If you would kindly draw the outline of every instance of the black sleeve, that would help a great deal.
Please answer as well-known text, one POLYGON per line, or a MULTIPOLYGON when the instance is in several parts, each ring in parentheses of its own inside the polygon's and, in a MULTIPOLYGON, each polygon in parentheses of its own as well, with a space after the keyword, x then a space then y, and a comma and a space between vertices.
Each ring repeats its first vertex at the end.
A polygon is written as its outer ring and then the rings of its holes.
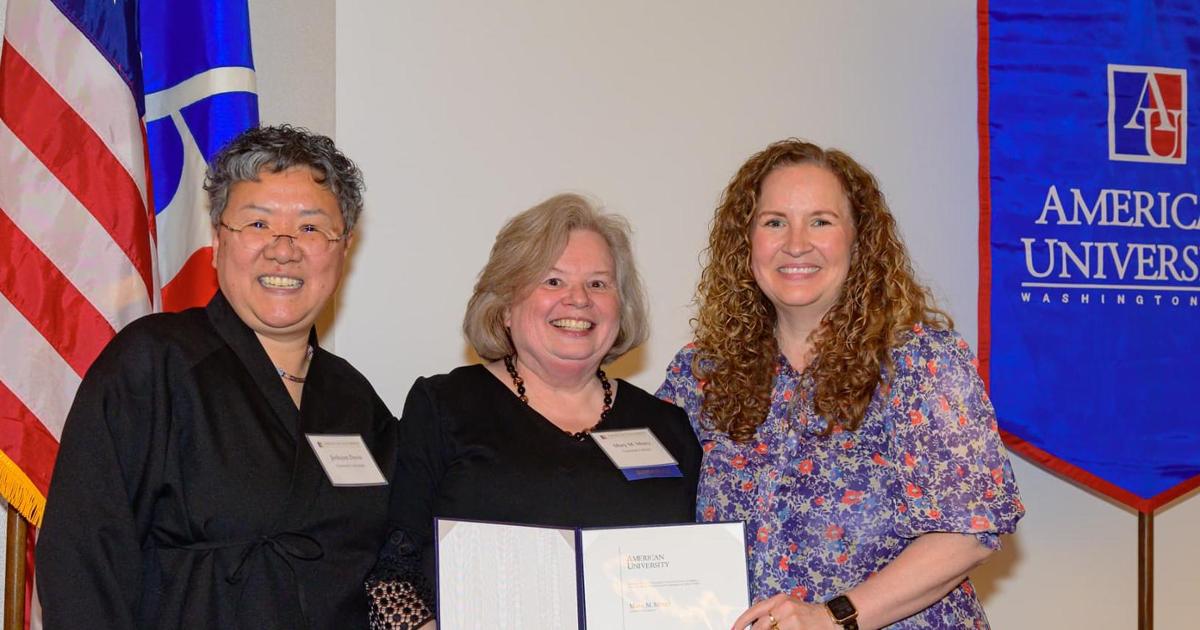
POLYGON ((147 367, 152 361, 134 351, 121 351, 110 346, 87 373, 78 391, 64 427, 36 552, 37 582, 45 629, 76 628, 82 624, 116 629, 135 628, 144 589, 139 525, 134 512, 133 488, 146 486, 147 451, 154 422, 155 380, 147 367))
POLYGON ((368 588, 372 602, 372 627, 393 629, 414 628, 431 619, 436 606, 433 584, 433 509, 439 483, 444 473, 449 452, 444 426, 428 379, 417 379, 408 395, 400 421, 399 440, 389 519, 389 536, 380 553, 379 559, 368 580, 368 588))

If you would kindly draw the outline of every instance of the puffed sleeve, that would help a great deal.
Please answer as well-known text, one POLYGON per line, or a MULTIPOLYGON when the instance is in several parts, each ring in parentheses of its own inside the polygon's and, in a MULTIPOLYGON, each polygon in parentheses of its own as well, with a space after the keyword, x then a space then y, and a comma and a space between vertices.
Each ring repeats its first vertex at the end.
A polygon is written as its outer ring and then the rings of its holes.
POLYGON ((153 464, 148 449, 155 425, 157 382, 148 353, 128 344, 129 333, 106 348, 84 377, 65 423, 37 547, 38 588, 45 628, 72 628, 87 623, 115 629, 134 628, 139 606, 153 606, 152 602, 143 601, 141 531, 133 510, 134 503, 148 498, 136 496, 137 489, 155 486, 147 477, 153 464))
POLYGON ((366 582, 370 605, 370 624, 373 629, 404 630, 416 628, 433 619, 436 606, 431 576, 433 537, 433 504, 439 482, 444 472, 448 448, 436 404, 427 379, 417 380, 409 392, 400 421, 399 442, 389 519, 389 536, 382 549, 377 563, 366 582))
POLYGON ((656 396, 661 399, 684 409, 695 431, 699 432, 699 425, 702 401, 699 382, 694 375, 692 369, 692 363, 695 352, 695 345, 689 344, 677 353, 667 368, 664 380, 656 392, 656 396))
POLYGON ((897 535, 914 538, 928 532, 950 532, 976 534, 982 543, 993 549, 999 546, 998 534, 1012 532, 1024 512, 1009 459, 1000 438, 993 409, 977 371, 975 360, 966 342, 956 332, 918 329, 893 355, 896 369, 883 394, 892 419, 890 459, 897 472, 900 517, 897 526, 897 535))

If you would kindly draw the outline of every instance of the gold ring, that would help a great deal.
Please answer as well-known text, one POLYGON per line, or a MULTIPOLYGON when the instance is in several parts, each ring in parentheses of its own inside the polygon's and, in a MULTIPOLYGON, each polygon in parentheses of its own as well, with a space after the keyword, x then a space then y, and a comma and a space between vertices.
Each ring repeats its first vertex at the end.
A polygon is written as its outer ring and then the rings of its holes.
POLYGON ((768 617, 770 624, 769 626, 770 630, 779 630, 778 620, 774 617, 772 613, 768 612, 768 617))

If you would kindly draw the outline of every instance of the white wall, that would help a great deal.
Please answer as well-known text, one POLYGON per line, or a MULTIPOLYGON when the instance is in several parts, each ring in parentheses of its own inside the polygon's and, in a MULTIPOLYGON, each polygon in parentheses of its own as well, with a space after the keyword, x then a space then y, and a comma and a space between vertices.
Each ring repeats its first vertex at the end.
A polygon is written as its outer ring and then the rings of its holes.
MULTIPOLYGON (((414 377, 449 370, 471 356, 459 333, 462 310, 497 229, 505 219, 559 190, 583 191, 633 220, 639 262, 652 298, 654 330, 647 347, 612 370, 652 389, 673 352, 689 337, 689 303, 698 274, 697 258, 716 197, 741 160, 774 139, 794 135, 846 149, 875 171, 888 195, 918 267, 971 342, 976 339, 977 197, 975 2, 890 3, 661 1, 543 2, 507 0, 469 3, 343 1, 337 4, 336 139, 367 173, 368 208, 332 335, 339 351, 367 374, 396 413, 414 377)), ((1136 514, 1040 471, 1019 458, 1014 464, 1030 515, 976 580, 996 629, 1066 627, 1122 630, 1136 626, 1136 514)), ((1191 628, 1200 609, 1200 581, 1191 568, 1200 560, 1200 549, 1189 536, 1200 524, 1200 501, 1184 501, 1157 517, 1157 627, 1191 628)))

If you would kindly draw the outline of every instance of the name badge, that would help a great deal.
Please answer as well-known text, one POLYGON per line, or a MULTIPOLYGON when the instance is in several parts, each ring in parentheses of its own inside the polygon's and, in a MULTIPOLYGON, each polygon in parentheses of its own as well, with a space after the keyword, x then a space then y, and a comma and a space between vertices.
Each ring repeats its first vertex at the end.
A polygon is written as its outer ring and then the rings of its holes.
POLYGON ((309 443, 333 486, 345 487, 386 485, 387 482, 360 435, 306 434, 309 443))
POLYGON ((595 442, 628 480, 655 478, 683 477, 676 461, 649 428, 623 430, 597 431, 590 434, 595 442))

